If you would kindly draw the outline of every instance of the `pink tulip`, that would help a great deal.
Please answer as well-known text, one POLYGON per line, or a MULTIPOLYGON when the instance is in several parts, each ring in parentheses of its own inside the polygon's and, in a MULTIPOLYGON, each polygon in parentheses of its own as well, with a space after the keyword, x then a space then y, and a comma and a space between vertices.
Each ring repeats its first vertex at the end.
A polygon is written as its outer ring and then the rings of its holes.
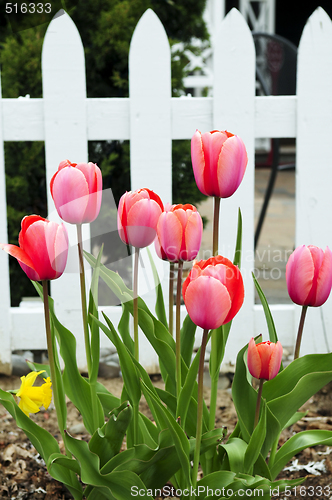
POLYGON ((159 196, 149 189, 139 189, 139 190, 127 192, 120 198, 118 209, 118 229, 119 235, 122 241, 137 248, 144 248, 152 243, 156 236, 157 225, 159 217, 164 209, 163 204, 159 196))
POLYGON ((238 267, 234 265, 230 260, 221 256, 210 257, 207 261, 202 260, 194 263, 193 268, 184 282, 182 292, 184 300, 189 316, 196 325, 204 329, 214 329, 231 321, 238 312, 242 305, 244 298, 244 291, 242 275, 238 267))
POLYGON ((9 254, 17 259, 20 266, 30 279, 35 281, 52 280, 61 276, 64 272, 67 260, 68 250, 68 236, 67 231, 64 225, 52 222, 37 215, 23 217, 21 224, 21 230, 19 234, 19 247, 11 244, 0 244, 0 248, 4 250, 9 254))
POLYGON ((255 340, 252 337, 248 346, 247 362, 249 371, 254 378, 261 379, 270 380, 278 374, 280 367, 282 358, 283 350, 280 342, 274 343, 268 341, 255 344, 255 340))
POLYGON ((243 178, 246 168, 248 159, 245 146, 241 138, 226 131, 218 131, 216 130, 202 134, 197 129, 191 140, 191 153, 193 169, 196 183, 200 191, 207 196, 212 196, 222 198, 228 198, 237 190, 243 178))
POLYGON ((69 162, 69 160, 64 160, 59 164, 58 171, 53 175, 50 185, 51 194, 55 204, 59 216, 65 221, 72 224, 79 224, 93 222, 97 217, 100 210, 102 195, 102 176, 99 167, 93 163, 81 163, 77 164, 69 162))
POLYGON ((327 246, 324 253, 322 249, 312 245, 304 246, 305 245, 296 248, 289 258, 286 267, 286 279, 288 292, 292 301, 299 305, 317 307, 322 305, 328 299, 332 285, 332 253, 327 246))
POLYGON ((160 258, 171 262, 188 261, 195 259, 198 253, 201 243, 203 226, 201 217, 196 208, 192 204, 180 205, 174 205, 160 215, 157 226, 157 237, 155 240, 155 245, 157 253, 160 258))

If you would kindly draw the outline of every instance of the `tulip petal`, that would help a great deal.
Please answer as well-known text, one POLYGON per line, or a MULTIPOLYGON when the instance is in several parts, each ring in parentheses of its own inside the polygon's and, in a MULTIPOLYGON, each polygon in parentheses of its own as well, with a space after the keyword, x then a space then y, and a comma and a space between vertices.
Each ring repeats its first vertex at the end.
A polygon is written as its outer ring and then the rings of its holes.
POLYGON ((325 303, 328 298, 331 291, 332 285, 332 252, 327 246, 326 248, 320 269, 319 268, 319 273, 317 281, 317 286, 315 302, 313 305, 317 307, 325 303))
POLYGON ((261 359, 261 373, 259 378, 262 378, 266 380, 269 380, 270 368, 270 363, 271 357, 274 351, 275 345, 275 344, 268 341, 257 344, 257 350, 261 359))
POLYGON ((198 212, 192 212, 188 219, 188 221, 185 229, 184 240, 185 238, 186 259, 184 260, 190 261, 196 258, 200 248, 202 239, 203 225, 201 217, 198 212))
POLYGON ((53 182, 53 199, 57 210, 61 218, 68 223, 77 224, 83 223, 84 218, 84 214, 89 201, 89 191, 88 184, 83 173, 75 167, 66 167, 58 172, 53 182))
POLYGON ((261 358, 258 352, 255 342, 254 338, 250 338, 252 339, 249 342, 248 347, 247 362, 249 371, 252 376, 256 378, 260 378, 261 374, 262 364, 261 358))
POLYGON ((77 164, 76 168, 83 173, 88 185, 88 190, 89 194, 88 203, 84 213, 82 223, 90 222, 94 221, 97 217, 99 213, 101 205, 102 197, 102 175, 99 167, 91 162, 87 163, 83 163, 77 164))
POLYGON ((62 275, 65 269, 67 261, 68 253, 69 242, 67 230, 63 224, 58 225, 57 231, 55 236, 54 245, 54 259, 51 263, 52 267, 56 272, 56 278, 62 275))
POLYGON ((189 316, 196 325, 204 329, 215 329, 222 325, 231 307, 231 301, 226 287, 220 283, 217 279, 209 276, 201 276, 188 284, 186 289, 184 299, 189 316))
POLYGON ((166 256, 167 260, 173 262, 177 262, 179 259, 179 255, 181 247, 183 229, 181 223, 177 217, 174 212, 163 212, 160 216, 158 221, 157 228, 157 232, 160 243, 163 250, 166 256))
POLYGON ((268 380, 270 380, 275 377, 278 373, 280 368, 283 352, 283 349, 281 344, 278 340, 275 345, 270 359, 269 366, 269 370, 268 374, 269 376, 268 380))
POLYGON ((222 198, 228 198, 237 190, 243 178, 246 168, 248 159, 245 146, 241 138, 237 136, 231 136, 223 144, 218 161, 217 176, 217 180, 219 188, 219 196, 222 198))
POLYGON ((200 131, 196 130, 196 131, 191 140, 191 154, 192 164, 195 180, 198 188, 203 194, 208 195, 205 189, 204 180, 205 159, 203 149, 202 135, 200 131))
POLYGON ((220 256, 209 258, 207 262, 212 262, 208 266, 203 268, 202 275, 210 275, 221 281, 226 287, 230 296, 232 305, 230 310, 224 323, 227 323, 233 319, 240 309, 244 300, 244 292, 243 279, 240 271, 237 266, 235 266, 227 259, 220 256), (219 261, 221 264, 212 265, 219 261))
POLYGON ((147 188, 145 188, 141 190, 138 191, 144 191, 148 193, 148 197, 152 200, 154 200, 160 207, 162 212, 163 210, 164 212, 164 206, 162 202, 160 197, 153 191, 147 188))
POLYGON ((7 252, 10 255, 16 258, 20 266, 30 279, 36 281, 41 281, 38 273, 35 269, 34 265, 31 259, 27 253, 21 248, 17 246, 9 244, 0 244, 0 248, 7 252))
POLYGON ((218 185, 218 160, 224 144, 227 139, 227 136, 225 132, 217 131, 209 132, 202 135, 203 149, 205 162, 204 173, 204 184, 205 190, 209 196, 216 196, 220 197, 218 185))
POLYGON ((19 234, 19 238, 18 239, 20 247, 24 250, 24 239, 26 231, 30 225, 37 221, 42 220, 40 221, 45 221, 46 219, 38 215, 29 215, 31 216, 26 216, 22 218, 21 225, 21 230, 19 234))
POLYGON ((311 289, 314 276, 314 263, 309 249, 304 245, 295 249, 295 250, 291 255, 286 265, 286 282, 289 295, 292 301, 300 305, 304 305, 311 289))
MULTIPOLYGON (((33 261, 36 270, 40 277, 40 280, 50 279, 54 279, 56 274, 51 265, 49 250, 53 259, 55 253, 51 242, 46 240, 46 226, 52 223, 41 221, 37 221, 28 228, 25 235, 24 243, 26 252, 33 261)), ((49 239, 50 238, 55 229, 53 225, 57 223, 53 223, 47 233, 49 239)))
POLYGON ((159 217, 161 214, 161 209, 159 205, 156 201, 148 199, 141 199, 133 205, 127 214, 127 233, 130 244, 138 248, 146 247, 152 243, 156 235, 156 230, 159 217))

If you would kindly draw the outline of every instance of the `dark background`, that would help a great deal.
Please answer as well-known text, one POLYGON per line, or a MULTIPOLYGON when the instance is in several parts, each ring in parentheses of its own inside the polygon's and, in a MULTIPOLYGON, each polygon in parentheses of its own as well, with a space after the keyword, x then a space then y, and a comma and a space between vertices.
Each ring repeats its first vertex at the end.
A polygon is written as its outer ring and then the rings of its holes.
MULTIPOLYGON (((322 7, 332 19, 332 0, 310 0, 306 2, 301 2, 289 0, 276 0, 276 14, 275 33, 288 39, 298 46, 303 29, 308 19, 317 7, 322 7)), ((239 0, 226 0, 226 13, 234 7, 239 8, 239 0)))

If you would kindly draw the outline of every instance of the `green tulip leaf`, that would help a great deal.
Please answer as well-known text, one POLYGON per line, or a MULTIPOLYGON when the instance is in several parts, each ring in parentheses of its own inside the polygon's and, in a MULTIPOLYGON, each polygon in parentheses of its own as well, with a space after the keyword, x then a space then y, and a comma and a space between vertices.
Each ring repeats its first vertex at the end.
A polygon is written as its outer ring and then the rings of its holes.
POLYGON ((118 325, 118 330, 125 345, 131 354, 134 355, 135 348, 134 350, 135 343, 130 334, 130 314, 127 308, 126 309, 122 303, 122 315, 118 325))
POLYGON ((293 487, 303 482, 306 478, 302 478, 291 480, 285 480, 273 481, 258 475, 253 476, 241 473, 236 474, 228 471, 219 471, 207 475, 197 483, 197 490, 200 485, 200 492, 197 491, 197 498, 204 500, 218 500, 222 498, 226 499, 248 497, 258 498, 266 500, 270 500, 271 496, 271 489, 278 488, 278 493, 284 493, 286 486, 293 487))
MULTIPOLYGON (((101 472, 105 474, 112 471, 124 471, 129 470, 140 476, 146 487, 152 489, 162 488, 181 467, 181 464, 169 429, 165 429, 158 435, 158 446, 154 449, 147 447, 146 444, 136 446, 119 454, 113 458, 102 468, 101 472)), ((201 442, 201 452, 204 453, 211 448, 216 447, 225 434, 225 429, 216 429, 203 435, 201 442)), ((190 449, 190 459, 194 457, 195 439, 190 439, 189 443, 190 449)))
POLYGON ((168 328, 167 316, 166 315, 164 300, 162 288, 157 270, 152 256, 150 251, 148 247, 146 247, 151 266, 153 274, 156 292, 156 302, 155 309, 157 317, 162 324, 167 328, 168 328))
MULTIPOLYGON (((214 491, 218 490, 222 490, 222 488, 225 488, 232 483, 236 475, 233 471, 226 471, 218 471, 207 475, 202 479, 197 482, 197 486, 196 490, 197 498, 201 500, 205 499, 208 495, 207 496, 208 491, 207 489, 214 491)), ((209 498, 219 498, 217 497, 209 496, 209 498)))
POLYGON ((244 471, 249 474, 251 474, 253 470, 253 467, 260 454, 265 438, 267 430, 266 427, 266 405, 264 401, 261 401, 261 410, 259 419, 258 423, 251 436, 244 457, 244 471))
POLYGON ((228 469, 233 472, 244 472, 244 460, 247 449, 248 446, 246 442, 239 438, 230 438, 226 444, 220 444, 218 449, 219 455, 224 457, 221 466, 222 470, 228 469), (225 452, 225 454, 222 453, 225 452))
POLYGON ((267 400, 268 407, 278 420, 283 428, 298 409, 315 393, 332 380, 332 353, 327 354, 316 354, 304 356, 295 360, 289 365, 272 380, 264 384, 263 391, 263 397, 267 400))
POLYGON ((100 467, 102 467, 115 455, 119 453, 120 449, 128 427, 132 418, 132 409, 128 402, 124 402, 120 407, 116 409, 110 414, 108 422, 105 423, 102 428, 96 430, 89 443, 89 449, 100 457, 100 467))
MULTIPOLYGON (((181 344, 181 355, 185 363, 188 368, 190 367, 193 350, 195 339, 195 334, 197 327, 193 322, 188 313, 183 322, 180 334, 181 344)), ((182 372, 182 379, 184 375, 182 372)))
POLYGON ((253 428, 255 411, 257 398, 257 393, 249 383, 247 379, 247 369, 244 360, 244 356, 247 350, 248 344, 239 351, 237 358, 236 367, 232 387, 232 396, 238 417, 242 435, 245 441, 249 442, 251 433, 253 428))
POLYGON ((105 387, 104 385, 97 381, 96 384, 96 392, 99 399, 102 405, 103 410, 105 416, 108 416, 111 411, 120 406, 121 402, 120 399, 111 394, 105 387))
POLYGON ((196 400, 197 398, 197 382, 196 382, 198 371, 199 365, 200 351, 200 347, 196 354, 194 359, 189 368, 185 381, 181 390, 177 404, 176 414, 180 417, 182 427, 185 428, 186 420, 189 407, 194 388, 196 389, 196 400))
POLYGON ((300 420, 307 415, 308 411, 303 411, 305 412, 295 412, 294 414, 287 422, 284 426, 282 430, 283 430, 291 426, 300 420))
MULTIPOLYGON (((246 365, 245 356, 247 349, 247 345, 238 353, 236 367, 232 388, 232 394, 239 421, 239 426, 241 430, 241 435, 245 442, 249 443, 251 435, 253 431, 255 410, 257 399, 257 392, 251 385, 248 380, 248 372, 246 365)), ((279 435, 282 428, 277 416, 270 408, 268 404, 266 418, 268 431, 265 438, 264 444, 261 450, 263 457, 266 457, 272 444, 279 435)), ((272 381, 264 382, 263 389, 263 396, 264 394, 265 385, 268 385, 272 381)))
POLYGON ((45 374, 40 374, 44 377, 51 377, 50 370, 50 365, 48 364, 44 364, 28 361, 30 360, 26 360, 26 362, 31 371, 39 371, 44 370, 45 374))
POLYGON ((293 456, 296 455, 306 448, 321 445, 332 446, 332 431, 322 430, 310 430, 297 433, 289 439, 286 442, 276 453, 274 463, 271 469, 271 474, 274 479, 293 456))
MULTIPOLYGON (((62 377, 65 391, 67 395, 72 402, 78 409, 82 415, 84 424, 88 432, 92 435, 95 430, 91 394, 91 389, 88 381, 83 378, 78 370, 76 358, 76 340, 73 334, 59 322, 54 311, 54 300, 49 296, 49 304, 51 319, 56 330, 61 356, 64 361, 65 365, 62 377)), ((96 401, 99 426, 103 425, 104 421, 103 410, 101 404, 98 399, 96 401)), ((38 294, 43 298, 42 289, 39 283, 33 282, 38 294)))
MULTIPOLYGON (((101 264, 99 270, 100 276, 107 285, 123 304, 125 301, 132 299, 133 295, 133 291, 127 287, 118 273, 111 270, 102 264, 101 264)), ((97 259, 91 254, 83 250, 84 256, 87 261, 92 268, 95 268, 97 264, 97 259)))
POLYGON ((238 214, 237 237, 236 241, 235 252, 233 262, 233 264, 241 268, 241 263, 242 243, 242 216, 240 208, 239 207, 238 214))
MULTIPOLYGON (((82 440, 76 440, 66 432, 65 439, 67 447, 76 458, 80 465, 81 471, 81 478, 83 482, 91 487, 94 487, 109 499, 126 500, 131 496, 132 487, 136 487, 146 492, 146 488, 141 480, 137 475, 130 471, 122 472, 118 472, 114 471, 107 474, 100 473, 100 460, 97 454, 93 453, 89 448, 88 443, 82 440)), ((141 497, 153 500, 147 493, 141 497)), ((89 487, 88 492, 93 490, 89 487)))
MULTIPOLYGON (((274 343, 275 343, 279 340, 278 339, 275 326, 271 312, 267 301, 262 289, 261 288, 253 272, 252 274, 255 286, 261 301, 263 308, 268 328, 269 334, 269 340, 274 343)), ((283 368, 281 364, 281 366, 281 371, 283 368)))
MULTIPOLYGON (((0 401, 15 420, 18 427, 22 429, 33 445, 44 460, 46 464, 48 464, 50 457, 56 454, 60 454, 59 446, 55 438, 47 431, 40 427, 22 412, 16 403, 12 395, 0 389, 0 401)), ((72 474, 69 468, 57 463, 52 469, 52 476, 57 480, 65 484, 76 500, 82 499, 82 488, 76 476, 72 474)))
POLYGON ((188 440, 186 435, 167 408, 164 407, 159 398, 156 397, 145 384, 141 380, 142 389, 145 396, 146 394, 150 395, 154 405, 155 411, 159 413, 159 418, 164 428, 168 428, 172 436, 173 440, 181 465, 187 485, 191 484, 189 454, 190 449, 188 440))
POLYGON ((120 364, 125 386, 128 392, 128 395, 132 406, 138 405, 140 400, 141 394, 140 386, 135 366, 132 361, 130 354, 118 335, 110 319, 103 313, 107 326, 102 323, 97 318, 93 318, 111 341, 116 348, 119 356, 120 364))
MULTIPOLYGON (((175 344, 174 340, 162 323, 152 316, 151 316, 144 310, 139 307, 138 310, 138 322, 140 327, 157 354, 162 365, 167 373, 175 389, 176 386, 175 371, 175 344)), ((124 305, 132 312, 132 304, 129 302, 124 305)))
POLYGON ((54 453, 49 457, 47 465, 47 469, 52 476, 55 477, 53 473, 53 469, 57 466, 61 466, 73 472, 78 475, 80 474, 80 468, 79 464, 75 459, 71 458, 68 457, 60 453, 54 453))

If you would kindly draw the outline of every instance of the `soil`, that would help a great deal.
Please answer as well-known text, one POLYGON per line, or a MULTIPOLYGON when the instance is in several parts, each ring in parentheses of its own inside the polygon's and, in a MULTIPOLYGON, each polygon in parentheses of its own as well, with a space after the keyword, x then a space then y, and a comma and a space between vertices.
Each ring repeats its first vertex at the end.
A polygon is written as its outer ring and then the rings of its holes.
MULTIPOLYGON (((53 479, 48 473, 42 460, 23 432, 16 425, 13 419, 4 408, 0 405, 0 498, 19 499, 52 500, 62 500, 72 498, 64 486, 53 479)), ((332 498, 332 447, 322 446, 306 449, 294 458, 286 467, 292 467, 296 470, 283 470, 278 479, 306 477, 304 483, 291 491, 291 495, 280 494, 276 491, 271 500, 279 500, 301 498, 305 500, 332 498)), ((295 433, 308 429, 321 429, 332 430, 332 383, 330 383, 308 401, 301 410, 307 410, 307 415, 301 421, 284 431, 280 439, 280 445, 295 433)), ((216 420, 218 426, 227 426, 228 436, 235 427, 237 418, 229 390, 219 390, 216 420)), ((60 449, 64 448, 57 427, 55 409, 51 407, 46 411, 42 411, 30 417, 50 432, 59 440, 60 449)), ((76 408, 68 400, 68 430, 78 438, 87 439, 80 415, 76 408)), ((119 397, 122 389, 122 379, 99 379, 111 393, 119 397)), ((20 382, 18 377, 0 377, 0 387, 4 390, 19 388, 20 382)), ((142 401, 140 411, 152 418, 146 403, 142 401)), ((155 385, 162 387, 162 382, 159 376, 153 376, 152 380, 155 385)), ((204 398, 209 402, 209 389, 205 388, 204 398)))

